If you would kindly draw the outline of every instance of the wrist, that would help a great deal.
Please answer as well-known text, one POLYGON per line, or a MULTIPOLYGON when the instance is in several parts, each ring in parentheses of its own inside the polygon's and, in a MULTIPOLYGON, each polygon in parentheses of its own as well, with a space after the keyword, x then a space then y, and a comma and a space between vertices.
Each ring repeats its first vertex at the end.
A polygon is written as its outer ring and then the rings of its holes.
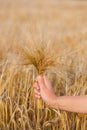
POLYGON ((60 108, 59 107, 58 102, 58 98, 59 97, 55 96, 51 107, 55 108, 56 109, 60 108))
POLYGON ((59 107, 58 101, 58 97, 56 97, 55 104, 54 105, 55 109, 58 109, 59 107))

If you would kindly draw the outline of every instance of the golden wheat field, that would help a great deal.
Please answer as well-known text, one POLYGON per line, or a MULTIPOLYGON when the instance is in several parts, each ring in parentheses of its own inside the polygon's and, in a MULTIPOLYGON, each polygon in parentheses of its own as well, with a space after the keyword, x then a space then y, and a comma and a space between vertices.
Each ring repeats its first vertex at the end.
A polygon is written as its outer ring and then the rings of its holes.
POLYGON ((14 0, 0 0, 0 130, 87 130, 87 115, 85 114, 69 112, 61 110, 51 108, 47 106, 41 101, 36 99, 34 95, 34 83, 37 76, 41 74, 45 74, 49 78, 53 85, 56 95, 59 96, 68 95, 66 96, 87 95, 87 33, 87 4, 86 0, 81 1, 67 0, 63 1, 55 0, 14 0))

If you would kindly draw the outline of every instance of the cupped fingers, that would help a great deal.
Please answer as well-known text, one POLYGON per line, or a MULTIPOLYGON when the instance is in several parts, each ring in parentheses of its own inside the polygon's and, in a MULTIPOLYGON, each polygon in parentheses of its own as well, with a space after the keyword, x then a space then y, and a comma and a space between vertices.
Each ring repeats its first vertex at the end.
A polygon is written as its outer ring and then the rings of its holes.
POLYGON ((35 97, 37 98, 41 98, 40 92, 40 88, 38 82, 36 81, 34 85, 34 89, 35 97))
POLYGON ((45 86, 44 80, 42 76, 38 76, 36 80, 37 80, 38 86, 40 89, 43 89, 45 86))
POLYGON ((35 87, 34 89, 34 93, 38 95, 40 95, 40 91, 38 91, 35 87))
POLYGON ((36 93, 35 94, 36 99, 37 98, 41 98, 41 95, 36 93))
POLYGON ((39 88, 38 82, 35 82, 34 87, 34 89, 38 89, 36 90, 40 91, 40 86, 39 88))

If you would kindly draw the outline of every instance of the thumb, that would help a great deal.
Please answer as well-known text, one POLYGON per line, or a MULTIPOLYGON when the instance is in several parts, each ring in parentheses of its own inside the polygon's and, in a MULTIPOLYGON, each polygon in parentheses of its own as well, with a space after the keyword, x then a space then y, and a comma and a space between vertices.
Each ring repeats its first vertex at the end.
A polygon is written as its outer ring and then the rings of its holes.
POLYGON ((45 76, 43 76, 45 85, 47 88, 52 88, 52 85, 49 79, 45 76))

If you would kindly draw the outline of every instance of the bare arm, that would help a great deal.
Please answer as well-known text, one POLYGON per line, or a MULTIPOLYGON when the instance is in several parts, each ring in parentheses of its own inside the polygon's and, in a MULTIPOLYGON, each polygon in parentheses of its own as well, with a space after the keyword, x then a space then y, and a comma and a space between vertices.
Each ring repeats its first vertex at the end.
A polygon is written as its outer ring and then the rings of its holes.
POLYGON ((57 101, 55 105, 54 104, 55 108, 57 108, 68 111, 82 113, 87 113, 87 96, 61 96, 63 97, 59 97, 58 96, 57 101))
POLYGON ((38 98, 42 98, 45 103, 50 106, 57 109, 58 108, 62 110, 64 110, 74 112, 83 113, 87 113, 87 96, 63 96, 57 97, 54 92, 53 89, 53 88, 50 81, 49 80, 46 76, 39 76, 38 78, 37 76, 37 81, 34 86, 35 90, 34 88, 35 92, 35 97, 38 98))

